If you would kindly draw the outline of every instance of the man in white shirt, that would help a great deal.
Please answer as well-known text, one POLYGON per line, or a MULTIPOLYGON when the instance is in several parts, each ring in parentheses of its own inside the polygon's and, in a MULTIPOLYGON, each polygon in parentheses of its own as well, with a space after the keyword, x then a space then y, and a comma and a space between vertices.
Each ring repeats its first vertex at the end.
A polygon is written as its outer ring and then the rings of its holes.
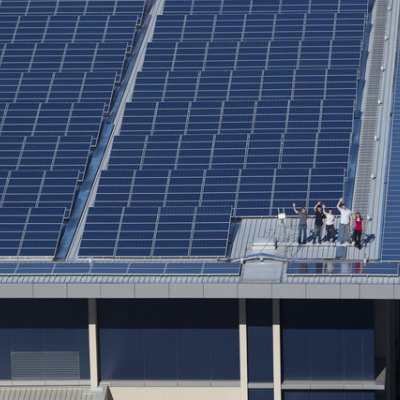
POLYGON ((351 210, 347 209, 345 204, 342 202, 343 198, 340 198, 336 206, 340 213, 339 230, 339 237, 338 237, 340 244, 344 244, 344 232, 347 231, 347 239, 349 244, 352 244, 351 231, 351 218, 352 214, 351 210))

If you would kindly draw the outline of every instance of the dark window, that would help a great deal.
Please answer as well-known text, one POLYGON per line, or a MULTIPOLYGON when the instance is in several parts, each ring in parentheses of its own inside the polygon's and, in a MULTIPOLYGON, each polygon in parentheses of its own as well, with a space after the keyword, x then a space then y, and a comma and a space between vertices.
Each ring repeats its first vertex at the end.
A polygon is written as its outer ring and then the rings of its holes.
POLYGON ((249 389, 248 394, 248 400, 273 400, 274 398, 273 393, 273 389, 249 389))
POLYGON ((88 330, 88 305, 87 300, 23 300, 0 300, 1 317, 0 322, 0 379, 12 380, 11 367, 11 352, 29 352, 79 352, 79 367, 80 379, 89 379, 88 330))
POLYGON ((99 339, 101 380, 239 380, 239 345, 238 322, 238 302, 234 300, 99 300, 99 339))
POLYGON ((249 382, 273 382, 272 341, 272 302, 268 300, 247 300, 247 336, 248 358, 248 376, 249 382))
POLYGON ((347 391, 348 392, 332 391, 286 391, 283 396, 283 400, 375 400, 375 393, 371 392, 347 391))
POLYGON ((299 300, 282 301, 281 314, 283 379, 288 380, 354 380, 361 379, 370 380, 374 379, 374 342, 373 303, 369 301, 343 301, 323 300, 319 301, 299 300))

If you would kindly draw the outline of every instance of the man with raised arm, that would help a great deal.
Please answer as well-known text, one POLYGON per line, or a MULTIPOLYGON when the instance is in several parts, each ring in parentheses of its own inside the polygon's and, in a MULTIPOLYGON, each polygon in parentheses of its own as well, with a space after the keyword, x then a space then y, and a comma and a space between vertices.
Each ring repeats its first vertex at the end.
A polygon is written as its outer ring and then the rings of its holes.
POLYGON ((298 244, 304 244, 306 243, 307 233, 307 223, 308 215, 307 210, 304 206, 299 210, 296 209, 296 205, 297 204, 293 203, 293 211, 299 216, 298 235, 298 244))
POLYGON ((344 199, 340 198, 336 206, 340 213, 339 229, 339 233, 338 238, 340 244, 344 244, 344 233, 346 230, 347 234, 347 239, 349 244, 352 244, 351 233, 351 219, 352 214, 351 210, 347 209, 346 205, 343 202, 343 200, 344 199))

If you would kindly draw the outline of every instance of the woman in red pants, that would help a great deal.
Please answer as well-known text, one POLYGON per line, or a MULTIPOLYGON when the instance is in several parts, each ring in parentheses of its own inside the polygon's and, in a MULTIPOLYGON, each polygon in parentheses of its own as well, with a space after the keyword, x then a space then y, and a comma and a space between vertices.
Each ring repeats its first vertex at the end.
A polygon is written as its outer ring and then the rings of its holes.
POLYGON ((361 239, 362 234, 363 230, 363 219, 360 213, 358 211, 355 215, 354 222, 354 228, 353 237, 355 242, 355 246, 359 248, 360 249, 362 248, 361 239))

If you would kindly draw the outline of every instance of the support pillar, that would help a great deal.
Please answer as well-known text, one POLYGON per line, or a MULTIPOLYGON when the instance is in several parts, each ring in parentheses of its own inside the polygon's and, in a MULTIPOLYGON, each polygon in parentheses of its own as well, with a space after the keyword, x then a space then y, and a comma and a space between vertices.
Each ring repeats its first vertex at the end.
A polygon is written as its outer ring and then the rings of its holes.
POLYGON ((241 400, 248 400, 248 380, 247 357, 247 333, 246 310, 246 299, 239 299, 239 335, 240 357, 240 374, 241 400))
POLYGON ((90 374, 90 387, 93 389, 98 387, 99 380, 98 375, 98 362, 97 339, 97 303, 96 299, 88 299, 88 322, 89 344, 89 352, 90 374))
POLYGON ((273 309, 272 316, 273 323, 272 327, 273 345, 273 372, 274 394, 274 400, 281 400, 282 396, 281 383, 282 383, 281 376, 281 340, 280 317, 280 299, 272 299, 272 305, 273 309))

